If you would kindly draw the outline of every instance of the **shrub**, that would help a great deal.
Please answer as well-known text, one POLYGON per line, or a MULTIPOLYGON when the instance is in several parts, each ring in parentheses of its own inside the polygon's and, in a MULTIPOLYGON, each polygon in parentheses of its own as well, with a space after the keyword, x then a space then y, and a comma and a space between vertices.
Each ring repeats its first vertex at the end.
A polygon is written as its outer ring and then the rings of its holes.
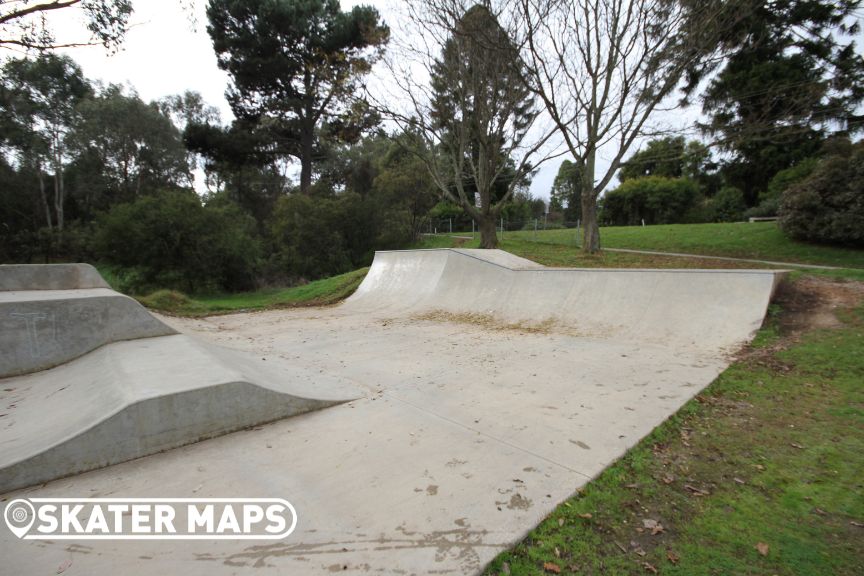
POLYGON ((208 290, 242 290, 253 286, 260 253, 260 245, 254 234, 254 220, 229 203, 215 207, 204 206, 197 195, 190 191, 170 191, 142 197, 130 203, 116 205, 98 220, 93 246, 98 258, 108 263, 135 269, 136 284, 132 289, 137 292, 153 288, 180 288, 192 293, 208 290))
MULTIPOLYGON (((274 252, 269 261, 270 275, 274 278, 293 281, 300 279, 313 279, 346 272, 352 268, 352 259, 345 229, 348 222, 347 216, 351 211, 348 205, 353 203, 340 198, 314 198, 297 193, 278 199, 271 221, 270 231, 274 252)), ((349 214, 352 220, 361 217, 356 214, 349 214)))
POLYGON ((779 215, 780 227, 786 234, 795 239, 860 247, 864 245, 864 145, 858 143, 820 160, 809 176, 786 189, 781 199, 779 215))
POLYGON ((204 310, 204 307, 194 301, 184 294, 178 291, 162 289, 143 297, 137 298, 140 302, 149 308, 171 313, 186 312, 198 310, 204 310))
POLYGON ((698 186, 694 181, 684 178, 671 178, 655 176, 627 179, 617 188, 607 193, 603 200, 602 220, 613 225, 638 225, 644 220, 646 224, 668 224, 681 222, 686 214, 697 204, 700 196, 698 186))
POLYGON ((709 204, 713 222, 734 222, 744 220, 744 213, 747 208, 743 192, 737 188, 728 186, 720 189, 715 196, 711 199, 709 204))

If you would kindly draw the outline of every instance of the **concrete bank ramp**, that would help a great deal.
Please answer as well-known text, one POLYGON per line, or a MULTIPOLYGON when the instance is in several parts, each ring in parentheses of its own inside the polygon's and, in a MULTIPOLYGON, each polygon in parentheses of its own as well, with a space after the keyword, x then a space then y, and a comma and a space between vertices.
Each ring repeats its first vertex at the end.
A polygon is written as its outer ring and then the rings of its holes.
POLYGON ((67 362, 111 342, 175 334, 174 330, 152 316, 135 300, 112 290, 94 267, 86 264, 55 264, 51 265, 0 265, 0 351, 0 378, 42 370, 67 362))
POLYGON ((183 335, 113 343, 62 366, 34 374, 6 379, 2 382, 7 402, 14 405, 4 416, 0 436, 0 492, 114 464, 268 422, 333 405, 358 397, 357 390, 340 380, 299 368, 265 369, 238 352, 199 342, 183 335))
POLYGON ((345 381, 285 364, 264 363, 260 358, 193 340, 160 322, 137 302, 110 289, 92 267, 73 265, 48 267, 0 266, 0 286, 15 288, 0 292, 0 463, 0 493, 151 454, 245 428, 344 402, 363 395, 345 381))
POLYGON ((394 316, 421 316, 432 313, 489 317, 503 324, 568 332, 581 336, 666 344, 714 351, 738 346, 749 339, 761 325, 773 292, 785 273, 771 270, 593 269, 549 268, 499 250, 435 249, 377 252, 367 277, 344 306, 350 310, 394 316))

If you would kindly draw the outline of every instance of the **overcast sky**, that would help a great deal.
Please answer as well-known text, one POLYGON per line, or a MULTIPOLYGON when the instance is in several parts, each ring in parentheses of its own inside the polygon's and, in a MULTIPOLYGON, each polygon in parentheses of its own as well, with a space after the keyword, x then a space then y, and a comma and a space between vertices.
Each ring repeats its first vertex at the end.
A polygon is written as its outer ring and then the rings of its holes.
MULTIPOLYGON (((209 37, 206 32, 205 0, 133 0, 134 12, 131 20, 132 26, 121 49, 115 54, 109 54, 101 47, 83 47, 65 50, 79 64, 88 78, 109 83, 123 83, 132 86, 144 100, 148 101, 190 90, 200 92, 206 101, 220 110, 223 122, 229 122, 233 117, 224 96, 229 80, 227 74, 219 70, 209 37)), ((51 25, 60 41, 86 38, 81 12, 69 9, 58 11, 51 15, 51 25)), ((556 159, 545 164, 534 179, 531 189, 535 196, 547 199, 560 161, 556 159)), ((342 0, 343 10, 358 4, 374 5, 392 26, 398 13, 394 0, 342 0)), ((692 125, 699 112, 692 110, 677 110, 668 120, 679 126, 692 125)), ((598 173, 608 165, 601 150, 598 166, 598 173)))
MULTIPOLYGON (((210 39, 206 32, 205 0, 181 3, 176 0, 133 0, 134 13, 131 20, 132 27, 119 51, 110 55, 101 47, 78 47, 62 51, 79 63, 88 78, 106 83, 121 83, 131 85, 145 102, 190 90, 199 91, 206 101, 220 110, 223 122, 229 122, 233 117, 224 95, 229 79, 227 74, 219 69, 210 39)), ((64 10, 52 15, 51 24, 59 40, 69 38, 80 39, 86 37, 81 14, 76 11, 64 10)), ((543 167, 534 179, 531 189, 535 196, 547 198, 560 161, 554 160, 543 167)), ((343 10, 357 4, 374 5, 386 21, 393 21, 397 13, 392 0, 342 0, 343 10)))

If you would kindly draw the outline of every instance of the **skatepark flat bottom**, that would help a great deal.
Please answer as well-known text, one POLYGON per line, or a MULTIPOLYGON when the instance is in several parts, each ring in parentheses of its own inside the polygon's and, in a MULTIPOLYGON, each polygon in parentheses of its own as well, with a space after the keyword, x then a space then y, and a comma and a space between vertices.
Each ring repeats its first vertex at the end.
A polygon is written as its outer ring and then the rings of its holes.
MULTIPOLYGON (((68 566, 67 574, 330 574, 475 574, 501 550, 519 540, 558 504, 600 472, 712 381, 727 366, 728 338, 714 338, 724 346, 696 346, 639 338, 632 330, 620 337, 555 327, 523 329, 511 322, 465 322, 457 314, 419 314, 419 309, 370 311, 350 302, 340 307, 237 314, 196 320, 161 318, 180 332, 230 348, 251 352, 263 363, 294 366, 346 380, 356 385, 364 397, 341 405, 5 495, 7 499, 22 497, 286 498, 296 507, 299 521, 295 533, 277 542, 221 541, 95 541, 77 543, 17 541, 7 530, 0 539, 3 570, 11 574, 54 573, 59 565, 68 566)), ((760 319, 770 296, 770 286, 752 298, 758 319, 747 317, 741 343, 760 319)))

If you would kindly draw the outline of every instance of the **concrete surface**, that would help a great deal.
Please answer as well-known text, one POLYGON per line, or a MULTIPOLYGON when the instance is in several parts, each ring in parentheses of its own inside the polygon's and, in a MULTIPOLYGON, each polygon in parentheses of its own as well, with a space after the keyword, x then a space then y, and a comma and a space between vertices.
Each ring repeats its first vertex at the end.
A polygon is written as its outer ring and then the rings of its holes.
MULTIPOLYGON (((69 361, 111 342, 168 335, 176 332, 152 316, 137 301, 107 288, 82 288, 77 289, 9 291, 0 291, 0 348, 4 352, 0 356, 0 378, 47 369, 69 361)), ((7 269, 0 269, 0 279, 7 273, 7 269)))
POLYGON ((674 272, 510 270, 506 254, 462 251, 379 252, 366 280, 349 302, 333 308, 267 311, 191 320, 168 318, 162 320, 185 333, 262 358, 271 368, 295 367, 348 380, 365 392, 355 401, 16 492, 3 497, 280 497, 291 501, 300 517, 297 530, 284 541, 92 541, 76 543, 19 541, 7 530, 0 531, 0 555, 9 574, 55 573, 62 566, 67 574, 332 574, 473 574, 538 523, 561 501, 620 456, 716 377, 728 363, 728 350, 746 341, 761 321, 777 278, 772 272, 674 272))

